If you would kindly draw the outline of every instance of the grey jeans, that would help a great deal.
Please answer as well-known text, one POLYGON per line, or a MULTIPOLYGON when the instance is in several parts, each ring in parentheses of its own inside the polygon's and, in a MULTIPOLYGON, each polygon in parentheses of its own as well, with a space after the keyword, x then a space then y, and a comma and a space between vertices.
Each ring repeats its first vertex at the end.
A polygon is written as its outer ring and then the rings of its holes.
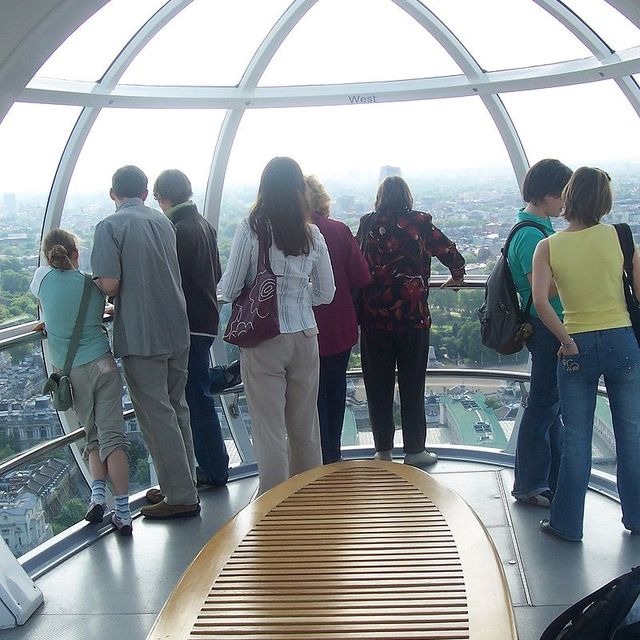
POLYGON ((155 466, 161 490, 168 504, 191 505, 198 502, 195 480, 195 458, 188 406, 185 397, 189 347, 178 354, 154 356, 124 356, 122 360, 126 379, 137 419, 155 466))

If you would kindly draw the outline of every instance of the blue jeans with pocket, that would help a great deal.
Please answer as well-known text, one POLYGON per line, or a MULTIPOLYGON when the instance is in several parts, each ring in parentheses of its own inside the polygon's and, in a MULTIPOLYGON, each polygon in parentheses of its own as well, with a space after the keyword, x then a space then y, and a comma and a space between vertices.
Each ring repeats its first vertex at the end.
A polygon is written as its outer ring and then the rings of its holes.
POLYGON ((522 417, 518 434, 515 464, 515 477, 512 495, 517 498, 524 499, 537 495, 547 490, 555 492, 561 453, 561 436, 560 401, 557 383, 557 353, 560 345, 557 339, 538 318, 532 317, 530 321, 534 331, 526 344, 531 356, 531 378, 528 401, 522 417))
POLYGON ((550 522, 552 528, 569 540, 581 540, 583 532, 584 503, 591 469, 592 451, 592 436, 597 387, 600 376, 604 377, 612 417, 617 456, 617 484, 623 515, 622 522, 627 529, 640 529, 640 349, 631 327, 620 328, 573 334, 579 353, 561 358, 558 363, 558 381, 564 421, 564 439, 557 488, 551 507, 550 522))
POLYGON ((228 479, 228 468, 229 458, 221 431, 221 427, 216 410, 214 398, 210 392, 211 381, 210 376, 210 351, 214 338, 209 336, 193 335, 192 333, 189 353, 188 370, 188 376, 185 390, 186 400, 189 406, 191 427, 196 460, 201 473, 205 476, 208 483, 215 485, 224 485, 228 479))

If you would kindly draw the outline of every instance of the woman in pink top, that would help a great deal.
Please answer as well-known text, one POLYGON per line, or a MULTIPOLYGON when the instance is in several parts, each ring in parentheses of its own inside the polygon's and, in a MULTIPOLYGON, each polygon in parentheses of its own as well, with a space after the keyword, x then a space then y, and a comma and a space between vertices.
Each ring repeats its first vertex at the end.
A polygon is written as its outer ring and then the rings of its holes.
POLYGON ((320 375, 318 397, 318 408, 323 460, 324 465, 341 460, 341 439, 346 397, 346 375, 351 349, 358 339, 357 320, 351 294, 352 289, 365 287, 371 280, 368 266, 349 228, 343 223, 329 218, 330 198, 323 186, 315 176, 307 176, 306 180, 312 212, 312 221, 320 230, 325 239, 331 260, 336 289, 334 298, 331 304, 313 307, 319 332, 320 375))

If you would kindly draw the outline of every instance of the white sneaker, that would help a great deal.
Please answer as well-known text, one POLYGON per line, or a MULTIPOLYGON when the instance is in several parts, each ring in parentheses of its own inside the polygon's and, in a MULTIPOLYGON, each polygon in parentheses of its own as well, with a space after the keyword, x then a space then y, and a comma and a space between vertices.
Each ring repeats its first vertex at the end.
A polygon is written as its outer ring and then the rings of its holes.
POLYGON ((392 450, 388 450, 384 451, 377 451, 374 456, 375 461, 376 460, 387 461, 393 461, 392 452, 392 450))
POLYGON ((424 451, 418 453, 412 454, 406 454, 404 459, 404 463, 412 466, 421 467, 429 466, 437 462, 438 459, 437 454, 426 450, 422 450, 424 451))

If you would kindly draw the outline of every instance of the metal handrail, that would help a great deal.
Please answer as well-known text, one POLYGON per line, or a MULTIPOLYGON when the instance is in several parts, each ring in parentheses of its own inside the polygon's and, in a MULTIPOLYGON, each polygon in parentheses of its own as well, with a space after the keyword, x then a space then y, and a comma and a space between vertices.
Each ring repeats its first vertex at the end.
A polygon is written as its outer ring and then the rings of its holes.
MULTIPOLYGON (((427 374, 428 378, 469 378, 478 379, 509 380, 521 383, 530 382, 530 374, 525 372, 495 369, 451 368, 437 368, 435 369, 428 369, 427 374)), ((8 460, 0 463, 0 476, 17 467, 27 464, 37 457, 54 451, 78 440, 86 434, 84 428, 80 428, 74 431, 36 446, 15 456, 8 460)), ((243 383, 221 391, 219 395, 239 394, 244 391, 243 383)), ((361 370, 348 370, 347 379, 361 378, 363 374, 361 370)), ((122 413, 125 420, 135 418, 135 411, 131 409, 122 413)), ((597 391, 600 396, 607 396, 605 386, 599 386, 597 391)))
MULTIPOLYGON (((35 341, 46 337, 39 331, 34 331, 33 328, 39 324, 40 320, 35 320, 13 327, 7 327, 0 330, 0 351, 1 351, 26 343, 35 341)), ((464 283, 454 289, 456 291, 460 289, 484 289, 488 275, 466 275, 464 283)), ((448 279, 447 275, 436 274, 431 276, 429 280, 429 285, 430 289, 437 290, 448 279)), ((103 322, 109 322, 113 320, 112 316, 103 316, 103 322)))
POLYGON ((5 474, 14 469, 29 463, 42 455, 51 453, 80 439, 85 436, 85 429, 81 426, 80 428, 62 436, 57 437, 35 446, 23 452, 19 453, 7 460, 0 463, 0 476, 5 474))

